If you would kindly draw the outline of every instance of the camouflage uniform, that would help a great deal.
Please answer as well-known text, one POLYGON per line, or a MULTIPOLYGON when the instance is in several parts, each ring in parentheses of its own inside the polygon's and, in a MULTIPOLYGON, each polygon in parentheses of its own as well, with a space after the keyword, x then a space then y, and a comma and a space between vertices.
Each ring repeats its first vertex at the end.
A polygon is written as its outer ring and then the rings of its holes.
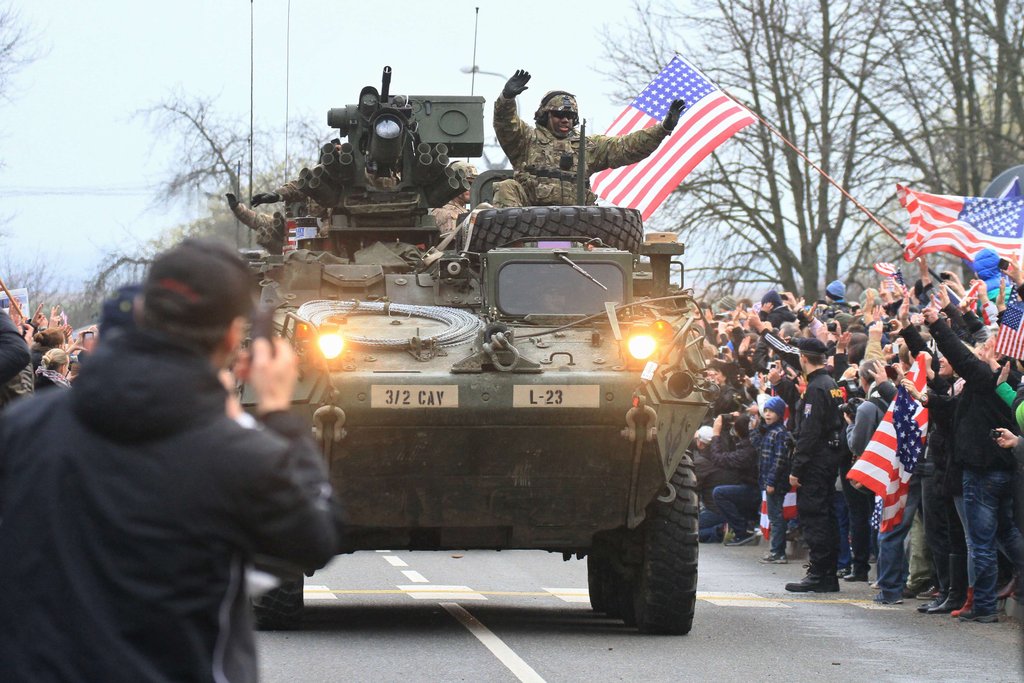
POLYGON ((443 236, 456 229, 458 217, 467 212, 466 206, 456 197, 448 202, 445 206, 437 208, 431 209, 430 212, 434 217, 441 234, 443 236))
MULTIPOLYGON (((449 200, 447 204, 442 207, 431 209, 429 213, 433 215, 442 237, 456 229, 459 215, 467 213, 466 202, 465 204, 463 194, 449 200)), ((477 175, 477 169, 471 164, 464 161, 456 161, 449 165, 455 170, 463 172, 470 184, 474 181, 477 175)))
POLYGON ((272 215, 257 212, 238 202, 232 210, 238 220, 256 232, 256 242, 272 254, 281 254, 283 249, 285 234, 285 222, 281 214, 276 212, 272 215))
MULTIPOLYGON (((577 203, 575 174, 578 160, 579 134, 574 128, 567 137, 560 139, 546 126, 539 125, 531 127, 517 116, 515 99, 508 99, 501 95, 495 101, 493 126, 499 143, 513 165, 514 173, 513 179, 496 183, 493 203, 498 207, 521 206, 572 205, 577 203), (572 167, 567 171, 560 169, 561 154, 572 153, 572 167)), ((669 134, 662 125, 655 125, 621 137, 600 135, 588 136, 586 142, 586 170, 588 174, 637 162, 650 155, 669 134)), ((587 189, 586 204, 591 205, 596 202, 596 196, 587 189)))

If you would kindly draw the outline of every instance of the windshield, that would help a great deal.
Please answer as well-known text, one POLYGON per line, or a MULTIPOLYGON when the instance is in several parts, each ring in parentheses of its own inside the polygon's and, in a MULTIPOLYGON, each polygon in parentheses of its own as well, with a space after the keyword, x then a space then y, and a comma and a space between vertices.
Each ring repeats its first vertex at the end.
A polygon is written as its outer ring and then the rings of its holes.
POLYGON ((607 291, 566 263, 511 262, 503 265, 497 276, 497 306, 502 313, 508 315, 548 314, 561 315, 592 314, 602 311, 606 302, 624 303, 625 280, 623 272, 615 263, 576 261, 577 265, 607 287, 607 291))

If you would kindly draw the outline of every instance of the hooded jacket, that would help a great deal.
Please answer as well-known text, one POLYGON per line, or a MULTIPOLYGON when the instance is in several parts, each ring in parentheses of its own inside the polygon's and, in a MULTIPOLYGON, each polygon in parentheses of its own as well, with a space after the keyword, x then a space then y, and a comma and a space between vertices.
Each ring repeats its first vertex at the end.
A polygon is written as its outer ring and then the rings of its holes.
POLYGON ((51 391, 12 405, 0 419, 0 586, 0 657, 5 681, 255 681, 257 676, 249 603, 243 573, 256 554, 277 558, 302 570, 318 569, 334 555, 338 546, 338 515, 321 462, 302 422, 285 413, 271 413, 261 429, 246 429, 225 415, 226 393, 207 359, 162 338, 141 332, 126 332, 99 345, 70 391, 51 391))

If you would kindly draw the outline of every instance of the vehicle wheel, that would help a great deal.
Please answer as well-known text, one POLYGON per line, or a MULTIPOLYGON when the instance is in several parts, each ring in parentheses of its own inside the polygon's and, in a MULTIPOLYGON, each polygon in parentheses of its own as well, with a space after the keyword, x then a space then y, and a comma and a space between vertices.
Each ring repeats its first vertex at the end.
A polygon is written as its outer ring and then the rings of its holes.
POLYGON ((581 206, 545 206, 541 207, 522 207, 484 210, 477 214, 469 251, 484 252, 524 238, 590 237, 597 238, 610 247, 636 253, 643 242, 643 228, 640 214, 637 210, 617 207, 581 206))
POLYGON ((301 623, 304 604, 303 595, 303 583, 302 579, 291 581, 284 581, 280 586, 252 599, 255 623, 258 630, 294 630, 300 627, 301 623))
POLYGON ((684 635, 691 630, 695 609, 698 556, 698 507, 697 484, 692 461, 686 456, 677 469, 671 480, 677 494, 672 502, 666 503, 656 500, 648 507, 646 520, 636 530, 643 542, 643 559, 633 586, 633 604, 637 627, 642 633, 684 635))
POLYGON ((609 590, 611 583, 609 575, 611 568, 606 560, 597 557, 592 553, 587 555, 588 583, 588 588, 590 603, 594 611, 608 613, 609 597, 609 590))

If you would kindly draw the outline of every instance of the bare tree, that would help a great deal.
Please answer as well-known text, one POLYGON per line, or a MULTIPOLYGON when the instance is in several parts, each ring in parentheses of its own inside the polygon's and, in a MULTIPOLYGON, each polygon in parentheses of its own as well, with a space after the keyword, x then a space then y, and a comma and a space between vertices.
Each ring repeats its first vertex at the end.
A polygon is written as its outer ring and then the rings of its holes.
MULTIPOLYGON (((955 160, 968 159, 962 176, 979 179, 996 165, 992 151, 999 146, 1020 158, 1017 143, 1005 140, 1019 130, 1012 104, 1020 91, 1020 11, 1008 18, 999 11, 1022 0, 991 0, 987 3, 900 0, 829 2, 825 0, 711 0, 686 13, 671 5, 635 5, 636 19, 625 36, 608 34, 610 76, 632 97, 678 49, 691 55, 710 76, 804 151, 864 204, 902 223, 905 213, 894 203, 894 183, 924 176, 928 190, 951 187, 938 181, 955 160), (963 119, 940 115, 953 81, 963 80, 963 119), (952 32, 960 51, 939 60, 942 31, 952 32), (959 11, 970 17, 971 32, 951 30, 959 11), (687 45, 683 35, 699 35, 697 44, 687 45), (982 49, 982 32, 994 47, 982 49), (944 8, 940 21, 927 14, 944 8), (1005 104, 994 106, 997 91, 1005 104)), ((763 125, 754 125, 739 133, 688 178, 666 212, 690 246, 705 255, 704 266, 689 269, 703 274, 709 286, 733 289, 747 283, 778 283, 816 297, 822 284, 837 277, 856 283, 875 260, 898 257, 898 246, 763 125)), ((981 180, 956 184, 977 193, 981 180)))

